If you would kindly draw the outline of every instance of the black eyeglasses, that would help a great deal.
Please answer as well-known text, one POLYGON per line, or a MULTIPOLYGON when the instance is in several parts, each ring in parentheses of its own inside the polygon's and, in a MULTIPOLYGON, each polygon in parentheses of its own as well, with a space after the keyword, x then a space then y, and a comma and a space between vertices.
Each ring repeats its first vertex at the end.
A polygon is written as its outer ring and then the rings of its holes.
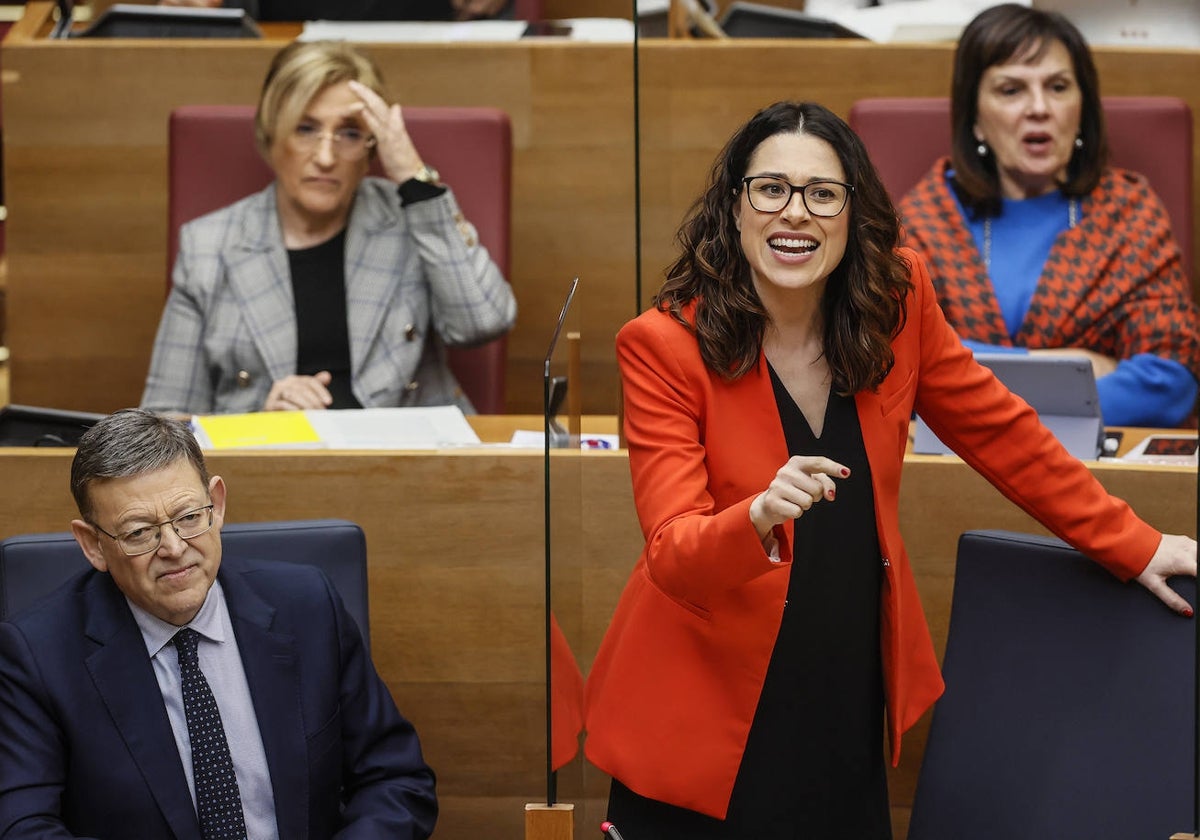
POLYGON ((799 193, 809 214, 815 217, 829 218, 839 216, 854 189, 852 185, 832 180, 813 181, 803 185, 794 185, 783 179, 771 176, 750 176, 742 179, 751 207, 761 212, 780 212, 789 204, 794 194, 799 193))
POLYGON ((161 527, 170 524, 181 539, 188 540, 199 536, 210 530, 214 520, 213 511, 214 505, 210 504, 186 512, 166 521, 138 527, 118 536, 106 531, 97 524, 92 523, 97 530, 114 540, 127 556, 136 556, 156 550, 161 543, 161 527))

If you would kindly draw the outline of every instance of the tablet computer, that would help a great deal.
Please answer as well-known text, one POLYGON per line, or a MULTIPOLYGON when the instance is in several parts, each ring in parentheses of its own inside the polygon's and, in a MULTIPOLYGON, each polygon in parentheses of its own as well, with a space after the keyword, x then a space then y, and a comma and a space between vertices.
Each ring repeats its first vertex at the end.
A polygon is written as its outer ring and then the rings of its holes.
POLYGON ((75 411, 19 405, 8 405, 0 409, 0 446, 30 446, 75 447, 84 432, 106 415, 97 413, 75 411))
POLYGON ((71 37, 166 38, 261 38, 261 31, 244 9, 231 8, 179 7, 116 4, 108 8, 87 28, 71 37))
MULTIPOLYGON (((1051 430, 1072 455, 1081 459, 1095 459, 1100 455, 1103 442, 1103 425, 1094 371, 1090 362, 1085 357, 1055 356, 1032 354, 992 354, 978 353, 974 356, 978 362, 990 368, 1006 387, 1029 403, 1037 412, 1042 423, 1051 430)), ((918 415, 912 451, 919 454, 952 454, 918 415)))
POLYGON ((1181 432, 1170 434, 1150 434, 1137 443, 1121 460, 1143 463, 1168 464, 1197 467, 1200 450, 1200 439, 1195 432, 1187 433, 1181 432))
POLYGON ((859 34, 836 22, 791 10, 760 4, 735 0, 726 10, 720 21, 721 28, 728 37, 761 38, 862 38, 859 34))

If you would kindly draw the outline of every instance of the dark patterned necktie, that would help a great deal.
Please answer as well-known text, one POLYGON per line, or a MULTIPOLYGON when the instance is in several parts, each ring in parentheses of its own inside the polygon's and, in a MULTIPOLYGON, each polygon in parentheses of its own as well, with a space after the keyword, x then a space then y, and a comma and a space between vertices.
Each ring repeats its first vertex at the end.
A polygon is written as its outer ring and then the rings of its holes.
POLYGON ((171 640, 177 649, 185 714, 192 755, 193 777, 201 834, 204 840, 245 840, 246 831, 237 781, 218 707, 208 683, 199 667, 197 650, 199 637, 195 630, 184 628, 171 640))

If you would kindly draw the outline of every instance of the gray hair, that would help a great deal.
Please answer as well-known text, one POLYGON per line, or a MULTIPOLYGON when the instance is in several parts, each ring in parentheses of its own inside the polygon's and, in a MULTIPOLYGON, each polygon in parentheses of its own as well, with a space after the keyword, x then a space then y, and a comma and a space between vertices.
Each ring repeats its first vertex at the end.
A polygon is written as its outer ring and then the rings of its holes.
POLYGON ((166 468, 185 458, 196 469, 207 491, 209 476, 202 452, 187 423, 141 409, 123 409, 103 418, 83 434, 72 462, 70 484, 72 493, 81 516, 86 522, 91 520, 92 509, 89 490, 93 481, 142 475, 166 468))

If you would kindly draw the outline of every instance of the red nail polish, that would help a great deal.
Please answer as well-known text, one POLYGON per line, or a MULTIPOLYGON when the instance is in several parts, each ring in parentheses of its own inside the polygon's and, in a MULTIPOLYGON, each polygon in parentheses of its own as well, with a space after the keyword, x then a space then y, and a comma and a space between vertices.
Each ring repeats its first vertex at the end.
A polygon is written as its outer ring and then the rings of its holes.
POLYGON ((1192 608, 1188 607, 1182 611, 1183 616, 1191 618, 1193 616, 1193 612, 1192 608))
POLYGON ((842 468, 840 472, 843 477, 849 476, 850 472, 848 468, 842 468))

